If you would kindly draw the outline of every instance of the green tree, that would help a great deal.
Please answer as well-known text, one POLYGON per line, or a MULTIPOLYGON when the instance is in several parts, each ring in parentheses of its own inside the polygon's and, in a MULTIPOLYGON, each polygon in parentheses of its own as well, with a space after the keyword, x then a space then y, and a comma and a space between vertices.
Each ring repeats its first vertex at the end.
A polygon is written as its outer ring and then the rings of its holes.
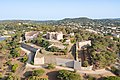
POLYGON ((82 36, 78 33, 75 34, 76 41, 78 41, 79 42, 83 40, 82 36))

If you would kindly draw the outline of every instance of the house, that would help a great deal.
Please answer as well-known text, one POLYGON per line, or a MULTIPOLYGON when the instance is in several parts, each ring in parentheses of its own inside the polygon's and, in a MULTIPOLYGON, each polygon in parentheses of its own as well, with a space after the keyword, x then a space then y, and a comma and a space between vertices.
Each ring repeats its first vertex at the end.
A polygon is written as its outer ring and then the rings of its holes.
POLYGON ((90 29, 86 29, 86 31, 90 31, 89 32, 97 34, 98 32, 94 30, 90 29))
POLYGON ((47 32, 46 37, 47 39, 54 40, 59 40, 63 39, 63 33, 61 32, 47 32))
POLYGON ((37 31, 29 31, 31 32, 27 32, 26 31, 25 36, 26 41, 31 40, 32 40, 38 36, 39 34, 39 32, 37 31))
POLYGON ((114 34, 113 32, 112 36, 119 38, 120 38, 120 35, 118 34, 114 34))
POLYGON ((74 36, 74 33, 71 33, 68 35, 73 36, 74 36))

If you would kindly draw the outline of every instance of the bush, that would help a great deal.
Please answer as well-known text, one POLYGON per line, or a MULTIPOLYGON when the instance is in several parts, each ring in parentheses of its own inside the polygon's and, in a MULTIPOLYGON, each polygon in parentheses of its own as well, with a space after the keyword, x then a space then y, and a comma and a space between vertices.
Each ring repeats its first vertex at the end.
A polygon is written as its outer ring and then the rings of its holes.
POLYGON ((2 73, 0 73, 0 79, 4 78, 3 77, 2 73))
POLYGON ((120 80, 120 77, 114 76, 110 76, 103 79, 104 80, 120 80))
POLYGON ((48 78, 40 78, 37 76, 31 76, 27 79, 30 80, 48 80, 48 78))
POLYGON ((46 48, 47 51, 56 52, 60 52, 61 50, 57 47, 53 46, 49 48, 46 48))
POLYGON ((18 67, 18 64, 14 64, 13 66, 12 64, 12 71, 15 72, 18 67))
POLYGON ((116 68, 113 66, 112 65, 111 70, 112 72, 117 75, 120 76, 120 70, 116 68))
POLYGON ((81 80, 81 78, 79 74, 66 70, 59 70, 58 74, 57 78, 58 76, 58 79, 63 80, 81 80))
POLYGON ((87 67, 88 65, 88 61, 84 61, 82 65, 84 66, 82 67, 87 67))
POLYGON ((10 66, 11 65, 11 61, 10 60, 5 63, 10 66))
POLYGON ((95 78, 90 75, 88 75, 88 80, 97 80, 95 78))
POLYGON ((33 76, 41 76, 46 72, 42 69, 38 69, 40 70, 34 70, 33 72, 33 76))
POLYGON ((21 59, 22 60, 20 61, 25 63, 28 59, 27 55, 26 55, 21 59))
POLYGON ((20 77, 11 75, 10 75, 4 80, 21 80, 20 77))
POLYGON ((50 69, 54 69, 55 67, 55 65, 53 64, 48 64, 47 68, 50 69))
POLYGON ((31 63, 29 64, 34 65, 34 62, 32 61, 29 62, 31 63))

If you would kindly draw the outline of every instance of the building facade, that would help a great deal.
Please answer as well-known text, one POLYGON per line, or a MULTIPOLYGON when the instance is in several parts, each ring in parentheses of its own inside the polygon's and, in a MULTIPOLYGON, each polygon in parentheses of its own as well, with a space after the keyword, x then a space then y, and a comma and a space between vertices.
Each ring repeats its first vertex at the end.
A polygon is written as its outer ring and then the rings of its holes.
POLYGON ((63 39, 63 33, 61 32, 47 32, 46 38, 50 40, 59 40, 63 39))

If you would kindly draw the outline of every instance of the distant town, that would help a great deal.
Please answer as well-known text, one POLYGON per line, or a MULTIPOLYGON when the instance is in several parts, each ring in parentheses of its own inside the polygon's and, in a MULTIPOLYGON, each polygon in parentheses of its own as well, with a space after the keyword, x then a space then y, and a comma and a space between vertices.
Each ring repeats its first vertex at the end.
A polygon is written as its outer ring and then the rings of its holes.
POLYGON ((120 80, 120 19, 91 19, 83 17, 79 18, 68 18, 61 20, 38 21, 26 20, 6 20, 0 21, 0 76, 0 80, 120 80))

